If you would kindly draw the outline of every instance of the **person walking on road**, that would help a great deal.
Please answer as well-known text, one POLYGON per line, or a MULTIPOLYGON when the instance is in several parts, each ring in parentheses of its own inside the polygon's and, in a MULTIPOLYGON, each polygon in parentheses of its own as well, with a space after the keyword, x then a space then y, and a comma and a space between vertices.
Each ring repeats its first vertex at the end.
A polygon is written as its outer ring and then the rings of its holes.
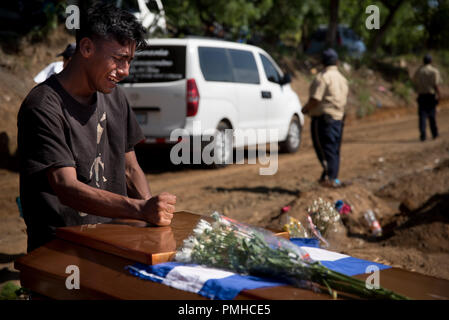
POLYGON ((428 54, 426 54, 423 59, 424 64, 415 72, 413 79, 414 87, 418 94, 417 102, 418 102, 419 129, 420 133, 420 141, 426 141, 426 120, 429 119, 429 124, 433 139, 438 138, 438 130, 436 120, 436 110, 440 97, 440 91, 438 86, 441 82, 441 78, 438 69, 431 65, 432 57, 428 54))
POLYGON ((347 102, 348 90, 348 86, 347 81, 337 68, 338 56, 334 49, 326 49, 322 55, 322 61, 325 67, 316 77, 310 86, 309 99, 302 111, 302 112, 311 116, 311 134, 314 148, 317 156, 323 168, 323 171, 319 181, 325 186, 332 187, 339 187, 343 186, 338 177, 340 162, 340 150, 344 125, 345 107, 347 102))

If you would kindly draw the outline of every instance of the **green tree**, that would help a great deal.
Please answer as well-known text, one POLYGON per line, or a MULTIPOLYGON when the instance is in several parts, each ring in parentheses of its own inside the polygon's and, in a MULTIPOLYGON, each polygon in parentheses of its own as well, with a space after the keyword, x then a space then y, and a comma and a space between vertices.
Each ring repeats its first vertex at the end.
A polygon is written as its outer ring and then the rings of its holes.
POLYGON ((326 36, 326 45, 329 47, 334 47, 336 42, 338 26, 339 18, 338 20, 339 10, 339 0, 330 0, 330 5, 329 10, 330 8, 329 21, 328 28, 326 36))
POLYGON ((292 0, 254 0, 250 1, 240 0, 165 0, 164 4, 167 20, 171 31, 174 36, 182 36, 190 34, 209 36, 217 36, 217 28, 223 27, 225 37, 234 40, 244 37, 249 39, 256 35, 262 37, 267 44, 276 44, 280 40, 289 40, 298 45, 300 41, 304 27, 311 24, 306 22, 316 21, 316 16, 322 13, 320 2, 309 0, 302 1, 292 0), (311 18, 307 21, 306 17, 311 18))
POLYGON ((167 19, 174 34, 178 36, 189 34, 212 36, 217 35, 217 28, 222 27, 228 37, 237 38, 242 28, 250 26, 270 9, 273 4, 272 0, 247 1, 243 0, 185 0, 181 1, 177 0, 166 0, 164 4, 167 19))
POLYGON ((392 24, 394 20, 395 15, 401 6, 404 2, 404 0, 382 0, 381 3, 388 9, 388 13, 380 28, 374 35, 370 43, 370 50, 374 55, 381 44, 388 30, 392 24))
POLYGON ((449 0, 435 0, 433 1, 415 1, 416 21, 419 25, 423 27, 425 35, 427 48, 438 49, 449 49, 449 44, 447 40, 449 37, 449 0))

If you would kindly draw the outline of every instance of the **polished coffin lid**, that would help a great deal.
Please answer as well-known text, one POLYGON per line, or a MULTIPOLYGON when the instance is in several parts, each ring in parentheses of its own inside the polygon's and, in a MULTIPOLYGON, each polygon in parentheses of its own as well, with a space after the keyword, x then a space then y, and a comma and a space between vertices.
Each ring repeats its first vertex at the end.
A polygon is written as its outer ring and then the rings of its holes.
MULTIPOLYGON (((116 224, 101 224, 62 228, 58 229, 56 239, 20 258, 15 262, 15 266, 20 272, 21 285, 48 297, 58 299, 203 299, 199 295, 174 289, 158 283, 142 280, 129 274, 124 268, 128 265, 138 262, 153 264, 169 261, 173 255, 201 218, 211 219, 188 212, 177 212, 170 227, 147 227, 144 222, 125 220, 116 221, 116 224), (79 266, 81 290, 67 290, 65 283, 68 276, 65 269, 70 265, 79 266)), ((449 299, 449 281, 423 275, 395 268, 380 270, 380 285, 414 299, 449 299)), ((329 295, 315 293, 309 290, 300 289, 288 286, 243 290, 236 299, 329 299, 329 295)), ((355 276, 363 280, 370 276, 366 274, 355 276)))
POLYGON ((58 228, 56 232, 57 238, 72 242, 135 261, 147 264, 156 264, 169 261, 177 250, 182 244, 183 240, 188 237, 200 219, 205 219, 211 221, 210 217, 198 215, 190 212, 183 211, 181 212, 176 212, 170 226, 162 227, 151 226, 145 222, 136 220, 115 220, 113 224, 102 224, 86 225, 58 228))
MULTIPOLYGON (((115 220, 113 224, 98 224, 77 226, 58 228, 56 232, 56 237, 68 241, 82 245, 138 262, 146 264, 155 264, 170 261, 175 253, 177 248, 181 247, 183 240, 187 238, 195 227, 200 219, 204 219, 208 221, 214 220, 208 216, 203 216, 189 212, 183 211, 175 213, 171 225, 166 227, 159 227, 151 226, 145 222, 136 220, 115 220)), ((278 233, 282 237, 285 233, 278 233)))

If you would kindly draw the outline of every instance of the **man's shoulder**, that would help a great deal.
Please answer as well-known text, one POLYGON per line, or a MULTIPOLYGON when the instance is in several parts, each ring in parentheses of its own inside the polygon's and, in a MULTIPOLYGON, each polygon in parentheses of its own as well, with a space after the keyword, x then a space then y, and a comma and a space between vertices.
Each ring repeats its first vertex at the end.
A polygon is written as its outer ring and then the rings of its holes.
POLYGON ((50 78, 42 83, 37 85, 33 88, 31 90, 25 98, 20 108, 21 112, 28 110, 32 110, 55 111, 60 110, 62 100, 52 85, 50 78))
POLYGON ((424 73, 429 73, 438 72, 438 69, 431 64, 423 64, 425 65, 421 65, 418 69, 417 72, 424 73))
POLYGON ((429 70, 433 73, 439 74, 439 70, 434 66, 433 65, 429 65, 429 70))
POLYGON ((315 82, 320 82, 324 81, 325 71, 327 70, 321 70, 321 71, 317 73, 314 79, 315 82))
POLYGON ((322 77, 327 81, 335 81, 335 80, 347 82, 347 80, 344 76, 339 70, 338 67, 334 66, 333 67, 329 67, 324 70, 323 69, 322 77))

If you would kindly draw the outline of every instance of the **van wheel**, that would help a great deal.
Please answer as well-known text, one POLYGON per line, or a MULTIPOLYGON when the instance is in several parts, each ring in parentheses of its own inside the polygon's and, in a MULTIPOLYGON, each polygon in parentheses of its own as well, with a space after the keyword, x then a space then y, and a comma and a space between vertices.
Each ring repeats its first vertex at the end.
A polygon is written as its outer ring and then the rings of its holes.
POLYGON ((295 116, 294 116, 291 121, 289 126, 286 140, 279 143, 279 147, 281 152, 286 153, 294 153, 299 149, 301 142, 301 127, 299 121, 299 119, 295 116))
POLYGON ((217 132, 214 138, 214 149, 213 151, 214 161, 212 165, 213 168, 219 168, 226 167, 227 165, 232 163, 233 153, 233 136, 232 131, 230 125, 225 122, 220 122, 217 128, 217 132))

